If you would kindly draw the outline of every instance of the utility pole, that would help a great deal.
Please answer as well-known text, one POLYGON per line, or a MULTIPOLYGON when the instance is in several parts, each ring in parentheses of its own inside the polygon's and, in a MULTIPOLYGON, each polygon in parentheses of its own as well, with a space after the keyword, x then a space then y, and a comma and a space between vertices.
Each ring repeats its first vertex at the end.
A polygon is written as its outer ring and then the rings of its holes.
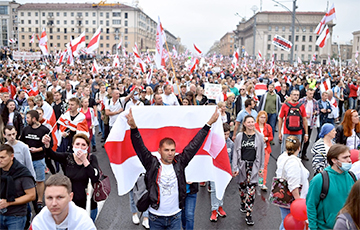
POLYGON ((295 30, 295 26, 296 10, 296 0, 293 0, 293 4, 292 21, 292 33, 291 40, 292 46, 290 54, 290 64, 293 64, 294 52, 295 30))
POLYGON ((254 15, 253 33, 253 56, 255 60, 256 54, 256 23, 257 15, 255 14, 258 9, 259 8, 255 5, 253 6, 252 6, 251 10, 253 11, 254 15))

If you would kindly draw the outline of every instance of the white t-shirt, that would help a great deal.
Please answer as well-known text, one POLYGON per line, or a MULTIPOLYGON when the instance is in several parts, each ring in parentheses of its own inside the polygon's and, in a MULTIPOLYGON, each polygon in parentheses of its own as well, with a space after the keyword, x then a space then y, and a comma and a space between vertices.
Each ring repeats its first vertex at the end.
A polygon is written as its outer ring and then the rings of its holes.
POLYGON ((164 103, 168 105, 179 105, 178 99, 176 98, 175 94, 172 93, 168 95, 164 94, 161 95, 163 100, 163 104, 164 103))
POLYGON ((312 100, 308 100, 306 106, 306 114, 310 116, 310 118, 307 118, 308 125, 310 126, 312 120, 313 110, 313 102, 312 100))
POLYGON ((67 230, 68 228, 68 215, 67 215, 63 222, 58 225, 56 225, 56 230, 67 230))
POLYGON ((160 202, 158 210, 156 210, 149 206, 149 211, 153 214, 160 216, 171 216, 176 214, 182 210, 179 208, 179 204, 178 183, 177 178, 172 164, 168 165, 163 164, 159 159, 161 165, 161 169, 159 181, 160 194, 160 202))
POLYGON ((360 142, 360 138, 358 137, 357 137, 355 129, 353 131, 352 129, 352 134, 351 136, 347 138, 346 145, 347 146, 348 146, 350 150, 355 149, 359 146, 360 142))
POLYGON ((7 125, 13 125, 14 113, 15 112, 11 112, 9 115, 9 117, 7 125))
MULTIPOLYGON (((119 110, 120 109, 124 107, 122 107, 125 103, 125 97, 121 97, 123 98, 120 98, 121 102, 120 104, 119 100, 116 100, 115 104, 113 100, 114 99, 110 99, 106 101, 105 105, 105 109, 109 109, 111 113, 119 110)), ((109 125, 111 128, 114 124, 116 120, 119 115, 120 114, 114 114, 116 115, 109 116, 109 125)))

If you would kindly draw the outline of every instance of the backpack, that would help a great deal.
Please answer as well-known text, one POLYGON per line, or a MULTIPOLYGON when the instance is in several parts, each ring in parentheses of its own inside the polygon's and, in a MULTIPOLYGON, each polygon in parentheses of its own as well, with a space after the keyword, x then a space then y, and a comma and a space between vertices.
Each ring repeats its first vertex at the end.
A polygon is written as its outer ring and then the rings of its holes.
POLYGON ((145 173, 141 173, 138 178, 133 188, 133 195, 134 201, 138 210, 138 211, 143 212, 147 210, 150 204, 149 193, 149 192, 147 189, 145 178, 145 173))
POLYGON ((286 128, 290 131, 298 131, 302 130, 303 126, 303 119, 301 115, 300 108, 301 104, 299 103, 295 106, 292 105, 288 102, 284 103, 289 107, 289 110, 286 119, 286 128))
MULTIPOLYGON (((323 181, 322 187, 320 195, 320 201, 325 199, 328 193, 329 189, 330 182, 328 172, 324 170, 321 173, 323 181)), ((354 173, 350 171, 348 171, 348 172, 354 181, 355 183, 357 180, 357 179, 354 173)))

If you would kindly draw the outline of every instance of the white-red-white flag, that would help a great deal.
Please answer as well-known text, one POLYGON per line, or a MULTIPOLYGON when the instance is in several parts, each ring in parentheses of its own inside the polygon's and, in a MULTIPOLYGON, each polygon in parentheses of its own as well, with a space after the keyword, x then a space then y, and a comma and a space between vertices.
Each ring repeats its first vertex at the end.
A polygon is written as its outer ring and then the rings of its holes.
POLYGON ((329 29, 327 25, 326 25, 324 30, 322 32, 319 37, 316 41, 316 45, 317 45, 321 48, 323 48, 326 44, 327 39, 330 37, 329 29))
POLYGON ((94 34, 89 43, 88 44, 86 51, 86 53, 90 53, 96 50, 99 46, 100 37, 101 31, 101 25, 94 34))
POLYGON ((120 62, 118 53, 116 53, 116 54, 113 61, 113 67, 119 67, 120 66, 120 62))
POLYGON ((151 81, 153 73, 153 65, 151 65, 150 70, 147 75, 146 77, 147 79, 147 84, 150 85, 151 83, 151 81))
POLYGON ((30 43, 34 43, 35 39, 35 33, 33 33, 31 38, 30 43))
POLYGON ((12 44, 16 42, 14 39, 9 39, 8 42, 12 44))
POLYGON ((41 37, 39 42, 39 46, 43 54, 43 55, 47 55, 49 54, 47 45, 47 41, 48 41, 45 29, 45 27, 42 32, 41 37))
POLYGON ((274 73, 275 69, 275 56, 273 52, 272 56, 271 65, 270 72, 273 73, 274 73))
POLYGON ((324 16, 316 28, 314 32, 315 33, 319 35, 323 30, 325 26, 326 23, 336 18, 336 16, 334 4, 333 3, 330 9, 324 16))
POLYGON ((49 128, 52 134, 53 142, 53 150, 56 151, 58 143, 59 136, 57 132, 57 126, 55 125, 56 121, 56 118, 55 113, 51 105, 50 105, 45 101, 43 101, 43 104, 41 108, 42 108, 44 112, 43 117, 47 122, 53 129, 49 128))
POLYGON ((82 34, 73 40, 70 41, 71 48, 73 56, 78 56, 79 54, 79 50, 81 50, 81 49, 86 47, 85 38, 85 30, 82 34))
POLYGON ((244 56, 247 57, 249 56, 246 50, 244 52, 244 56))
POLYGON ((172 53, 174 58, 177 58, 178 54, 175 46, 173 44, 172 53))
POLYGON ((192 65, 191 65, 189 70, 191 74, 194 70, 195 70, 197 65, 200 63, 198 58, 195 58, 193 61, 192 65))
POLYGON ((313 62, 316 61, 316 52, 315 52, 312 57, 312 60, 313 62))
POLYGON ((141 58, 137 58, 136 56, 135 60, 138 65, 139 63, 139 66, 142 72, 145 73, 146 71, 146 65, 141 58))
POLYGON ((262 60, 262 55, 260 50, 258 50, 258 59, 261 60, 262 60))
POLYGON ((164 45, 166 41, 166 38, 164 30, 160 21, 160 17, 158 17, 158 21, 156 37, 156 42, 155 57, 155 61, 157 68, 158 69, 162 69, 162 67, 165 67, 165 60, 164 56, 165 52, 164 45))
POLYGON ((355 60, 356 64, 358 64, 358 60, 357 59, 359 55, 359 51, 356 51, 355 56, 355 60))
POLYGON ((122 50, 123 52, 123 56, 127 58, 128 56, 126 52, 125 47, 123 47, 122 50))
POLYGON ((93 73, 99 73, 99 67, 96 61, 96 59, 94 59, 91 71, 93 73))
MULTIPOLYGON (((148 150, 157 157, 161 156, 157 151, 160 140, 166 137, 174 138, 176 145, 176 152, 181 153, 186 145, 188 144, 209 119, 215 110, 215 106, 198 107, 194 106, 189 106, 185 107, 179 106, 136 106, 132 108, 132 113, 136 122, 144 143, 148 150), (183 122, 185 118, 191 118, 191 122, 183 122)), ((187 166, 185 171, 186 181, 191 182, 214 181, 216 188, 216 197, 221 200, 226 188, 232 177, 230 164, 224 137, 221 119, 220 117, 213 125, 203 144, 187 166)), ((129 111, 125 111, 119 115, 105 143, 105 148, 110 160, 110 165, 117 181, 118 191, 119 196, 127 193, 132 189, 140 174, 146 171, 135 152, 131 143, 130 133, 131 132, 125 116, 129 111)))
POLYGON ((198 53, 200 56, 202 53, 202 51, 194 44, 193 44, 195 49, 198 53))
POLYGON ((298 64, 302 64, 302 61, 300 57, 298 55, 298 64))

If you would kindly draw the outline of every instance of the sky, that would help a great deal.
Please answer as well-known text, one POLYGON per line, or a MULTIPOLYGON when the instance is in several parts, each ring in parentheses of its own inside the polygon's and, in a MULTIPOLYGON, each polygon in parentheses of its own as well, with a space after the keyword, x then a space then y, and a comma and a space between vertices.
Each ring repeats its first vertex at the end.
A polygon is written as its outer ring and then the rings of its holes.
MULTIPOLYGON (((260 11, 260 2, 262 2, 262 11, 285 11, 285 9, 279 6, 271 0, 223 0, 219 1, 209 0, 139 0, 139 7, 156 22, 158 15, 164 27, 174 35, 181 38, 181 43, 187 47, 190 51, 195 52, 193 46, 194 42, 198 48, 204 52, 208 51, 215 41, 220 39, 226 33, 235 30, 237 25, 241 19, 237 14, 248 19, 254 14, 251 9, 255 4, 260 11)), ((333 32, 333 42, 350 42, 353 37, 352 32, 360 30, 359 18, 360 0, 334 0, 330 1, 324 0, 297 0, 297 11, 324 11, 334 3, 337 17, 336 22, 333 32)), ((17 0, 20 4, 29 3, 44 3, 49 2, 53 3, 64 2, 59 0, 17 0)), ((279 1, 292 11, 293 0, 279 1)), ((133 0, 119 0, 125 4, 132 5, 133 0)), ((72 2, 84 2, 93 3, 92 1, 86 0, 75 0, 72 2)), ((107 3, 118 2, 117 0, 108 0, 107 3)))

